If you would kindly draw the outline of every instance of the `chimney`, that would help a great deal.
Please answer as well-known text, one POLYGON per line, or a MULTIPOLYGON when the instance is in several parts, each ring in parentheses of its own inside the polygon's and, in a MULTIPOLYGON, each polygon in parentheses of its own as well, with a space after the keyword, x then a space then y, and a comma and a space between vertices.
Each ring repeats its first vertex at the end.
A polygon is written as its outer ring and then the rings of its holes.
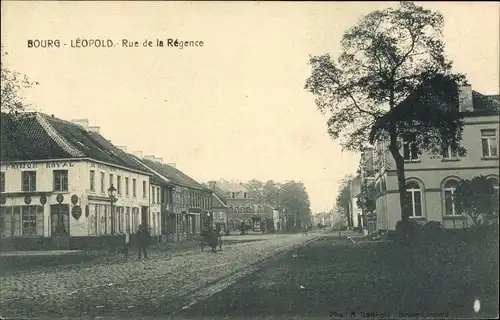
POLYGON ((127 153, 127 146, 116 146, 116 147, 126 153, 127 153))
POLYGON ((153 155, 147 155, 143 157, 148 160, 155 161, 155 156, 153 155))
POLYGON ((216 182, 214 181, 210 181, 207 183, 210 189, 215 190, 216 182))
POLYGON ((465 86, 464 86, 459 89, 459 111, 462 112, 468 112, 473 111, 472 87, 469 85, 465 86))
POLYGON ((143 151, 141 150, 139 151, 133 151, 132 154, 137 157, 141 159, 143 158, 143 151))
POLYGON ((172 166, 170 167, 176 168, 176 163, 167 163, 167 165, 172 166))
POLYGON ((89 125, 89 120, 87 119, 73 119, 75 120, 71 120, 71 122, 82 127, 86 130, 88 129, 89 125))
POLYGON ((100 127, 98 126, 89 126, 88 129, 89 132, 91 132, 99 134, 100 132, 100 127))
POLYGON ((163 158, 159 157, 155 157, 154 160, 155 161, 161 163, 163 163, 163 158))

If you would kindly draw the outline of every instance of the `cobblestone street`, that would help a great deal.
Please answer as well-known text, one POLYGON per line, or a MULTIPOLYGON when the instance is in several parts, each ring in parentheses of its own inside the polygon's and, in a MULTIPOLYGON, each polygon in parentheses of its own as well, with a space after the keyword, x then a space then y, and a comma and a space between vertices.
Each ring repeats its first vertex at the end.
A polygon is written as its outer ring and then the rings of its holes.
POLYGON ((263 240, 241 243, 226 247, 215 255, 207 251, 183 255, 174 255, 170 257, 163 255, 155 255, 144 261, 137 261, 135 257, 130 257, 129 261, 110 264, 84 265, 75 265, 23 272, 1 278, 1 297, 0 308, 3 317, 51 317, 108 316, 157 314, 169 314, 192 300, 196 292, 209 285, 212 291, 217 291, 217 281, 223 279, 231 281, 221 281, 227 285, 239 279, 238 273, 245 272, 253 264, 260 262, 276 253, 285 251, 314 239, 314 235, 305 236, 299 235, 280 235, 263 240))

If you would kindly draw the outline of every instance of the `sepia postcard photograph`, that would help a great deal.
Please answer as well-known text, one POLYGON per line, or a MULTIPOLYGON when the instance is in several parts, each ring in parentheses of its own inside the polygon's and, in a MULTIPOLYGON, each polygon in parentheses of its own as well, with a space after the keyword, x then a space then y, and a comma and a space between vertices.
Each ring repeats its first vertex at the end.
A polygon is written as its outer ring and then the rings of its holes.
POLYGON ((3 1, 1 7, 0 228, 0 320, 9 319, 313 319, 499 319, 499 251, 500 3, 481 1, 372 1, 3 1))

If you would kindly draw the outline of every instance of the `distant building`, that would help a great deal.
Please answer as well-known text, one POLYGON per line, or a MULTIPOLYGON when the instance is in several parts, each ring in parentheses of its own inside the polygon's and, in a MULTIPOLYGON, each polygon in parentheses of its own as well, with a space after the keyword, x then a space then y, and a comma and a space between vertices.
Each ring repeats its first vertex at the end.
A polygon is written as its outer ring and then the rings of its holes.
MULTIPOLYGON (((497 96, 487 96, 474 91, 468 86, 461 89, 459 108, 463 113, 465 123, 461 145, 467 150, 467 154, 464 158, 459 156, 456 149, 444 148, 440 157, 433 156, 426 152, 420 153, 411 141, 403 141, 401 152, 405 160, 406 192, 411 208, 411 219, 422 222, 429 221, 440 221, 445 228, 463 228, 471 225, 470 219, 457 213, 452 199, 459 180, 465 178, 469 179, 481 175, 487 176, 498 190, 499 155, 498 151, 499 129, 499 113, 500 105, 497 96)), ((385 141, 377 141, 376 146, 379 167, 375 175, 375 182, 378 195, 377 200, 377 229, 385 231, 394 231, 397 221, 401 220, 401 213, 395 164, 391 156, 386 151, 385 141)), ((496 208, 498 207, 498 196, 496 208)))
POLYGON ((361 208, 359 208, 357 202, 359 197, 361 193, 361 179, 358 175, 350 181, 349 186, 350 193, 349 212, 350 216, 352 220, 351 222, 354 229, 361 228, 363 227, 362 215, 361 208))
POLYGON ((214 216, 213 222, 215 225, 217 230, 221 230, 225 233, 229 233, 228 226, 228 210, 227 201, 223 194, 214 191, 212 194, 212 202, 213 218, 214 216))
MULTIPOLYGON (((361 188, 366 190, 370 185, 374 187, 375 185, 376 163, 375 165, 376 153, 374 148, 370 146, 366 146, 361 154, 359 170, 359 176, 360 180, 361 188)), ((376 231, 376 209, 372 212, 364 212, 362 207, 361 210, 363 228, 367 229, 368 233, 372 233, 376 231)))
POLYGON ((272 208, 269 210, 266 205, 261 204, 251 197, 249 190, 241 182, 231 182, 223 180, 218 181, 209 181, 208 184, 209 188, 215 192, 220 198, 224 197, 228 210, 227 226, 230 231, 237 231, 243 221, 253 230, 258 231, 270 225, 274 226, 274 222, 268 223, 268 219, 273 217, 272 208))

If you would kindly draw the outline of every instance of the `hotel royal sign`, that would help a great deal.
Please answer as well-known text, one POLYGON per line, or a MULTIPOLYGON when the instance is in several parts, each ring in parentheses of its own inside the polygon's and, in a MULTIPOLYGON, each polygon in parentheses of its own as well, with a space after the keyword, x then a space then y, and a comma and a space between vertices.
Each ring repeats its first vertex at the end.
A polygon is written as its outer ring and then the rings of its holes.
MULTIPOLYGON (((18 169, 24 170, 28 169, 31 170, 35 170, 40 168, 55 169, 67 169, 75 166, 75 161, 49 161, 45 162, 26 162, 12 163, 6 164, 6 170, 20 170, 18 169)), ((97 168, 103 170, 111 171, 115 171, 116 169, 110 166, 101 164, 90 163, 90 168, 97 168)))
POLYGON ((62 162, 33 162, 15 163, 7 164, 6 166, 6 170, 25 169, 38 169, 43 167, 53 169, 62 169, 72 167, 74 167, 74 162, 68 161, 64 161, 62 162))

